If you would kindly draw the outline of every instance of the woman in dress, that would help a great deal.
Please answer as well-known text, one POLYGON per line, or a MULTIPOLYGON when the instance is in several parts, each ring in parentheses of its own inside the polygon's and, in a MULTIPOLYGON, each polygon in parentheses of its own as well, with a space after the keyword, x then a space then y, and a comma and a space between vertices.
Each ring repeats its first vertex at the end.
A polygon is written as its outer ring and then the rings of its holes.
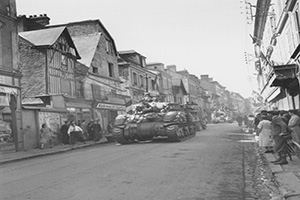
POLYGON ((259 146, 264 149, 266 153, 268 152, 272 152, 273 143, 273 139, 271 131, 272 129, 272 125, 271 121, 267 120, 267 116, 266 115, 262 115, 261 117, 262 119, 257 126, 257 130, 259 135, 259 146))

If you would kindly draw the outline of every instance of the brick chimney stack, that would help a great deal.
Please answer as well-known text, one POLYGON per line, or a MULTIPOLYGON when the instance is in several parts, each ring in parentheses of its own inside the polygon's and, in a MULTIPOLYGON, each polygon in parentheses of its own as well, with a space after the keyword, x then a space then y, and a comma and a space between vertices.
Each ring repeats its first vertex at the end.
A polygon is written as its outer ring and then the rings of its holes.
POLYGON ((44 26, 49 25, 50 23, 50 18, 46 15, 48 14, 41 14, 39 15, 31 15, 30 14, 29 19, 35 22, 44 26))

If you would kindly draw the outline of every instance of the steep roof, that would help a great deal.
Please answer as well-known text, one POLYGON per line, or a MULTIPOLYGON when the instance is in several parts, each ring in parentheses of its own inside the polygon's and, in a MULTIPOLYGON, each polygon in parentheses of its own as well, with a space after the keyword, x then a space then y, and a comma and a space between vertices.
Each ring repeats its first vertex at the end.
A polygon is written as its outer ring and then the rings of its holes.
POLYGON ((80 62, 88 67, 90 67, 91 64, 97 48, 101 35, 101 33, 96 33, 94 34, 84 35, 80 36, 72 37, 75 44, 77 48, 79 53, 81 56, 81 60, 78 61, 80 62))
POLYGON ((20 31, 19 35, 30 42, 36 46, 50 46, 54 44, 57 40, 61 34, 62 34, 66 27, 56 27, 58 28, 43 29, 31 31, 21 32, 20 31))
POLYGON ((111 35, 100 20, 98 19, 89 19, 91 20, 86 20, 74 22, 71 22, 63 24, 50 25, 46 26, 46 28, 50 27, 54 27, 69 26, 83 24, 91 23, 95 23, 99 25, 101 27, 102 27, 105 33, 112 41, 115 52, 117 53, 117 50, 115 42, 112 36, 111 35))
POLYGON ((119 51, 117 52, 121 55, 128 54, 137 54, 145 58, 147 58, 145 56, 141 54, 134 50, 121 50, 123 51, 119 51))
POLYGON ((19 36, 23 38, 29 42, 33 45, 39 47, 49 47, 55 44, 55 43, 62 34, 64 33, 71 47, 74 48, 76 55, 76 56, 79 60, 80 57, 76 47, 66 27, 57 27, 55 28, 43 29, 31 31, 20 32, 19 35, 19 36))

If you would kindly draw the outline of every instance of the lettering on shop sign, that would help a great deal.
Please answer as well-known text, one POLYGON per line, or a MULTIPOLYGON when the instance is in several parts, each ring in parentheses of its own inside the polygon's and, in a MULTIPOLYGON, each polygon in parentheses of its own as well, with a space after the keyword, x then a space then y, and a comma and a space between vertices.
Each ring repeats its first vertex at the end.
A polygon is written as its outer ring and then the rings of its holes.
POLYGON ((125 106, 119 105, 103 104, 105 103, 98 103, 97 106, 97 108, 102 109, 117 110, 125 110, 126 108, 125 106))

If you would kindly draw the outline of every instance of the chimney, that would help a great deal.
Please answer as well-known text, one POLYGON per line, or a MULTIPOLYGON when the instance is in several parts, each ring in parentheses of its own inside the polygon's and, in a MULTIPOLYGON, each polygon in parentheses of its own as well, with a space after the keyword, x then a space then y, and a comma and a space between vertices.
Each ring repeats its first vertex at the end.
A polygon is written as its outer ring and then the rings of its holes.
POLYGON ((168 70, 175 72, 176 72, 176 65, 168 65, 167 67, 167 71, 168 70))
POLYGON ((33 21, 44 26, 49 25, 50 23, 50 18, 46 15, 48 14, 42 14, 38 15, 30 15, 29 18, 33 21))
POLYGON ((200 79, 205 80, 209 80, 209 75, 205 74, 206 75, 200 75, 200 79))

